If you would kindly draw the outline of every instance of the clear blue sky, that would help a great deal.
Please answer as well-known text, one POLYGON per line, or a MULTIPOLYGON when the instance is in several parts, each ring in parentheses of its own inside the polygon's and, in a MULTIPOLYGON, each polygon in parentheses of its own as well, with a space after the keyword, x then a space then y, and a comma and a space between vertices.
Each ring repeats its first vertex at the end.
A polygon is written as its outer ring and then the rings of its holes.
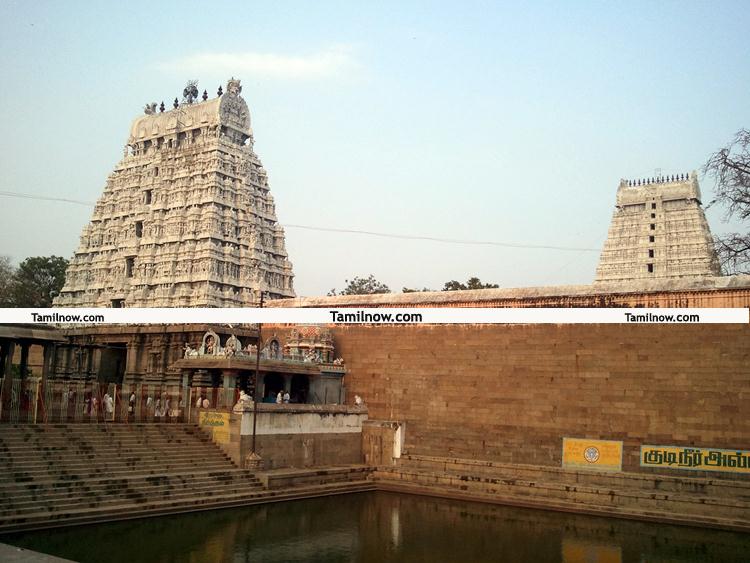
MULTIPOLYGON (((232 75, 240 78, 252 115, 256 150, 267 168, 281 223, 526 244, 600 248, 606 237, 619 179, 651 176, 658 167, 667 175, 700 168, 708 155, 750 124, 750 12, 747 2, 518 3, 438 2, 202 2, 0 2, 0 67, 2 74, 0 190, 96 201, 126 142, 131 121, 148 101, 172 101, 191 78, 212 93, 232 75)), ((506 287, 592 282, 599 253, 467 246, 288 229, 287 247, 295 269, 297 294, 313 296, 344 285, 343 279, 371 273, 397 291, 405 285, 440 289, 445 281, 475 275, 506 287)), ((34 254, 71 256, 92 209, 78 205, 1 197, 0 252, 17 261, 34 254)), ((718 209, 708 213, 715 234, 729 229, 718 209)), ((711 185, 703 183, 704 201, 711 200, 711 185)))

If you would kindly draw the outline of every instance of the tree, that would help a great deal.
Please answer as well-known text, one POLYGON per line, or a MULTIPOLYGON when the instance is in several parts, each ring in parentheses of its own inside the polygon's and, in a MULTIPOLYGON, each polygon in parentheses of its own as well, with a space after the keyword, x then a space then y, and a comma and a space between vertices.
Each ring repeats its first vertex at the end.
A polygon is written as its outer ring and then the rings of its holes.
POLYGON ((476 277, 470 277, 465 284, 454 280, 446 282, 442 291, 472 290, 477 289, 498 288, 500 285, 487 283, 482 283, 480 279, 476 277))
MULTIPOLYGON (((726 207, 726 219, 737 216, 741 221, 747 221, 750 217, 750 129, 741 129, 729 144, 710 156, 703 168, 703 173, 715 179, 715 198, 709 205, 718 202, 726 207)), ((750 233, 733 233, 715 237, 717 251, 722 268, 726 274, 743 273, 750 273, 750 233)))
POLYGON ((421 289, 404 287, 402 289, 402 293, 426 292, 431 292, 435 290, 431 289, 425 287, 421 289))
POLYGON ((15 270, 12 265, 8 256, 0 256, 0 307, 13 307, 13 295, 15 279, 15 270))
POLYGON ((344 280, 347 285, 339 294, 334 287, 328 294, 329 296, 342 295, 380 294, 389 293, 390 291, 389 287, 375 279, 374 275, 370 274, 369 277, 365 278, 356 277, 352 280, 344 280))
POLYGON ((65 280, 65 274, 69 260, 56 256, 48 257, 31 257, 23 260, 14 274, 13 307, 50 307, 55 296, 59 294, 65 280))

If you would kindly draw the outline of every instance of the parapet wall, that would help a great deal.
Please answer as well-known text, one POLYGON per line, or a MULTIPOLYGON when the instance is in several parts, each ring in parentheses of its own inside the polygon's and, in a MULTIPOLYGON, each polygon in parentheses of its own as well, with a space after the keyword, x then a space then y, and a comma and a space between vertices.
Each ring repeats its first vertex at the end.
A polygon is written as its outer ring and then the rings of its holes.
MULTIPOLYGON (((340 405, 287 404, 283 405, 259 404, 256 431, 256 451, 262 456, 265 469, 292 467, 307 467, 358 464, 362 462, 362 426, 368 415, 366 408, 340 405)), ((252 450, 252 440, 253 412, 252 407, 247 407, 239 415, 233 412, 232 417, 240 416, 239 456, 242 461, 252 450)))
POLYGON ((268 303, 268 307, 482 307, 716 307, 747 307, 750 302, 750 275, 736 275, 677 279, 641 280, 626 282, 599 282, 592 285, 580 285, 489 289, 461 291, 442 291, 364 295, 342 295, 331 297, 310 297, 274 300, 268 303))

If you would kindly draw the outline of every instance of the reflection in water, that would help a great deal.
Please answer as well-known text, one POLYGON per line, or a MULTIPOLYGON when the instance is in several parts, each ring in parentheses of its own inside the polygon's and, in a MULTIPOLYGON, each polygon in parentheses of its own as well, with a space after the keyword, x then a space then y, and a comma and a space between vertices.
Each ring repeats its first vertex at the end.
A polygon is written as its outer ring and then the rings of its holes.
POLYGON ((507 561, 512 562, 598 562, 749 561, 750 535, 712 530, 616 520, 389 493, 366 493, 191 514, 0 537, 1 541, 83 562, 126 562, 139 561, 159 563, 184 562, 196 563, 301 561, 308 562, 360 561, 365 562, 507 561))
POLYGON ((563 563, 622 563, 622 551, 620 545, 613 545, 594 543, 589 542, 578 539, 563 537, 562 542, 561 556, 563 563))
POLYGON ((398 550, 400 546, 401 527, 399 517, 399 506, 393 506, 391 510, 391 539, 394 549, 398 550))

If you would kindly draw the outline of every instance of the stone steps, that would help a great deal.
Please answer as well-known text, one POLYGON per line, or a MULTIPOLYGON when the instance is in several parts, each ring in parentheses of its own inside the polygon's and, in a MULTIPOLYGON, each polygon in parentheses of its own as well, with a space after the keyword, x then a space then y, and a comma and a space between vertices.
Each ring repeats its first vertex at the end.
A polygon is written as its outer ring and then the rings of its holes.
MULTIPOLYGON (((466 498, 475 496, 492 502, 594 513, 609 513, 636 518, 643 514, 648 518, 670 519, 677 522, 703 523, 736 529, 750 530, 750 498, 727 493, 715 495, 693 490, 695 484, 689 483, 678 486, 681 479, 665 477, 671 490, 648 489, 640 480, 663 483, 662 476, 631 474, 607 474, 599 472, 581 472, 549 467, 523 466, 428 456, 405 456, 393 467, 381 467, 372 475, 376 482, 387 490, 412 488, 417 492, 423 489, 433 494, 466 498)), ((724 481, 731 490, 747 491, 746 482, 724 481)), ((712 487, 721 487, 721 480, 714 480, 712 487)))
MULTIPOLYGON (((661 494, 630 490, 616 490, 593 486, 577 485, 573 486, 552 482, 529 481, 515 478, 511 479, 481 477, 470 478, 423 471, 412 471, 400 469, 390 473, 399 473, 399 480, 406 479, 419 484, 438 484, 465 490, 475 489, 484 492, 525 497, 542 497, 551 499, 566 500, 582 504, 605 504, 609 506, 625 505, 650 510, 654 510, 670 506, 678 513, 701 513, 711 506, 721 507, 725 514, 738 518, 750 514, 750 502, 730 499, 698 498, 694 496, 675 493, 661 494)), ((378 472, 375 477, 386 477, 386 472, 378 472)))
POLYGON ((225 453, 194 425, 108 425, 105 429, 91 424, 38 426, 0 425, 0 533, 209 509, 374 489, 373 482, 367 479, 371 470, 362 466, 316 470, 291 470, 274 481, 280 488, 272 489, 253 472, 235 467, 225 453))
POLYGON ((10 447, 4 447, 0 443, 0 451, 20 456, 41 455, 50 455, 75 454, 84 455, 91 452, 94 448, 99 449, 110 449, 125 453, 132 451, 141 451, 157 448, 172 449, 192 447, 200 447, 210 442, 209 440, 199 441, 195 440, 183 441, 149 440, 135 441, 131 443, 119 442, 98 443, 94 442, 83 443, 78 441, 71 440, 67 442, 53 446, 47 444, 32 442, 10 447), (29 451, 30 447, 38 448, 34 451, 29 451))
POLYGON ((0 425, 0 527, 27 520, 38 523, 45 517, 52 522, 69 513, 77 515, 86 511, 121 510, 125 513, 158 502, 172 502, 186 506, 215 497, 217 492, 226 495, 243 495, 262 490, 263 486, 253 473, 235 467, 223 451, 194 425, 110 425, 106 427, 79 424, 37 426, 15 425, 0 425))
POLYGON ((4 463, 0 461, 0 469, 3 473, 10 472, 31 472, 60 467, 70 468, 119 467, 131 467, 137 463, 150 464, 167 462, 174 463, 195 460, 197 455, 202 459, 228 459, 224 452, 207 452, 205 448, 198 448, 168 450, 144 451, 138 454, 126 454, 111 452, 105 452, 110 458, 102 459, 95 454, 64 456, 56 456, 52 458, 38 458, 30 457, 22 459, 15 459, 4 463))
MULTIPOLYGON (((146 496, 167 491, 185 491, 194 492, 206 490, 211 491, 216 490, 216 481, 210 480, 186 480, 182 482, 178 482, 155 484, 148 486, 123 486, 117 490, 107 489, 79 490, 71 492, 54 492, 44 493, 34 496, 17 497, 0 505, 0 512, 12 511, 30 506, 37 507, 46 503, 55 503, 68 501, 72 499, 79 500, 89 500, 103 498, 113 498, 139 496, 146 496)), ((248 490, 262 487, 260 482, 246 482, 239 480, 221 483, 222 490, 246 489, 248 490)))
POLYGON ((114 487, 146 485, 152 484, 157 481, 171 480, 184 481, 188 479, 195 480, 205 479, 215 484, 241 479, 250 483, 261 482, 254 474, 245 469, 223 469, 219 471, 195 471, 188 473, 180 472, 156 474, 131 474, 127 476, 111 476, 94 478, 83 480, 62 481, 58 480, 39 481, 28 483, 20 483, 2 488, 3 494, 0 503, 8 500, 11 496, 40 493, 47 491, 66 490, 74 489, 82 491, 95 490, 105 491, 114 487))
POLYGON ((173 470, 179 470, 183 471, 201 469, 225 469, 230 462, 227 457, 219 459, 197 460, 173 463, 155 462, 148 464, 89 467, 90 466, 59 466, 55 469, 32 471, 18 471, 0 478, 0 487, 6 483, 23 482, 31 482, 41 479, 57 477, 58 480, 83 480, 102 475, 113 475, 122 474, 136 470, 157 474, 173 470))
POLYGON ((375 490, 374 484, 368 480, 341 483, 327 484, 301 488, 288 492, 260 490, 237 494, 224 494, 219 492, 209 497, 172 500, 150 501, 141 505, 125 504, 95 508, 77 509, 69 510, 52 515, 46 512, 29 513, 22 516, 0 520, 0 534, 15 531, 40 529, 97 522, 138 518, 193 511, 235 507, 265 502, 274 502, 330 495, 355 493, 375 490))
POLYGON ((442 486, 407 483, 403 481, 386 479, 375 477, 377 490, 409 494, 414 494, 513 506, 543 510, 586 514, 605 517, 612 517, 643 521, 642 520, 681 525, 708 527, 744 532, 750 532, 750 527, 746 518, 734 519, 707 515, 695 516, 688 516, 660 510, 631 510, 619 507, 603 507, 595 505, 584 505, 550 499, 523 498, 511 495, 506 496, 486 492, 459 490, 442 486))
POLYGON ((248 486, 260 485, 260 480, 250 474, 244 473, 233 474, 211 473, 182 473, 170 475, 151 475, 146 478, 132 479, 109 479, 103 482, 91 483, 84 481, 78 481, 67 487, 57 482, 26 489, 4 490, 6 494, 0 501, 0 508, 11 505, 17 505, 30 499, 52 498, 77 495, 82 496, 94 494, 100 494, 104 495, 120 489, 129 488, 147 489, 164 486, 200 486, 207 483, 224 486, 238 483, 248 486))
MULTIPOLYGON (((79 508, 88 508, 103 507, 130 502, 141 504, 168 498, 174 500, 197 498, 214 495, 217 489, 216 482, 199 485, 188 482, 185 486, 176 484, 151 487, 128 488, 120 492, 97 492, 91 495, 62 496, 51 498, 45 497, 23 503, 19 503, 6 509, 0 508, 0 517, 19 516, 26 514, 44 511, 53 514, 79 508)), ((264 490, 259 482, 252 483, 236 482, 231 485, 221 483, 221 494, 241 494, 252 491, 264 490)))
POLYGON ((365 465, 352 465, 343 467, 330 467, 307 469, 297 469, 291 468, 272 470, 258 473, 258 478, 266 488, 274 489, 313 485, 329 483, 366 480, 376 468, 365 465))
POLYGON ((399 459, 397 466, 412 469, 424 469, 458 475, 489 476, 500 478, 520 478, 537 481, 552 481, 573 485, 586 483, 615 488, 635 489, 660 493, 679 492, 717 497, 744 498, 750 499, 750 481, 731 480, 714 478, 710 479, 621 472, 614 473, 570 470, 559 467, 513 464, 488 461, 418 455, 406 455, 399 459))
POLYGON ((198 438, 178 439, 170 439, 158 436, 141 440, 125 439, 119 440, 115 439, 85 440, 71 438, 67 440, 61 440, 57 443, 51 440, 30 440, 23 442, 12 443, 8 440, 4 441, 0 441, 0 450, 17 451, 21 452, 30 445, 40 448, 40 451, 58 451, 62 449, 75 448, 81 450, 94 447, 115 447, 123 449, 142 447, 143 445, 150 446, 178 446, 206 444, 210 441, 207 439, 199 440, 198 438))

